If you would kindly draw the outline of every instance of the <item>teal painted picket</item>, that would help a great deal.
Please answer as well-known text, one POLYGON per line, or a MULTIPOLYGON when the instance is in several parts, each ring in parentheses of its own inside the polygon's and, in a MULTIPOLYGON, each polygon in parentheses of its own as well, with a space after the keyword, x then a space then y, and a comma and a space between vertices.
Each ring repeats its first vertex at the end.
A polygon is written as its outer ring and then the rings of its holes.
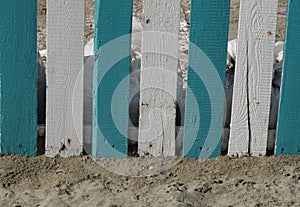
POLYGON ((191 21, 190 34, 189 57, 188 80, 186 103, 184 134, 184 153, 186 157, 195 157, 206 158, 219 156, 221 151, 221 142, 223 118, 224 98, 224 93, 223 84, 225 79, 226 57, 228 35, 229 13, 230 0, 201 0, 199 1, 191 1, 191 21))
POLYGON ((300 69, 299 71, 300 63, 300 5, 300 1, 294 0, 290 0, 289 5, 287 21, 287 27, 285 49, 285 54, 282 78, 281 98, 280 99, 279 115, 277 131, 276 154, 285 154, 300 155, 300 121, 299 123, 300 115, 300 107, 299 109, 300 95, 299 91, 300 89, 300 69))
POLYGON ((37 2, 34 0, 0 0, 0 6, 1 10, 0 15, 0 153, 10 154, 31 155, 35 155, 36 151, 36 123, 37 125, 36 98, 36 18, 37 2))
POLYGON ((130 58, 132 18, 132 0, 119 0, 113 1, 101 0, 97 0, 95 8, 95 45, 94 49, 95 55, 94 80, 94 90, 93 137, 92 141, 93 145, 93 155, 96 157, 110 157, 114 158, 127 156, 127 134, 128 130, 129 88, 130 62, 130 58), (112 99, 116 88, 123 82, 119 90, 116 102, 112 103, 112 99))

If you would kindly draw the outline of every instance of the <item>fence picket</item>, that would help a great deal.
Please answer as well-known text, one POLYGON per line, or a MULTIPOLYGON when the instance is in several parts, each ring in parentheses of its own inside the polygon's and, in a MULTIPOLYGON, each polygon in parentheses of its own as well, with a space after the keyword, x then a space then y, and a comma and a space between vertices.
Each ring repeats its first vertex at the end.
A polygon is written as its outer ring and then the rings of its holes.
POLYGON ((142 63, 140 87, 140 108, 139 135, 138 139, 139 143, 139 153, 143 154, 171 156, 175 156, 175 130, 176 108, 177 74, 178 64, 179 42, 178 43, 180 12, 180 0, 174 0, 164 1, 158 0, 144 0, 144 17, 143 22, 145 29, 142 35, 142 63))
POLYGON ((0 96, 0 153, 25 155, 32 156, 36 154, 36 128, 37 124, 36 99, 36 13, 37 8, 36 1, 28 0, 18 1, 20 0, 11 0, 7 1, 1 1, 0 26, 0 79, 0 87, 1 91, 0 96))
POLYGON ((278 0, 241 0, 239 23, 239 30, 237 48, 237 56, 233 96, 233 102, 231 124, 231 129, 228 150, 230 154, 251 154, 255 156, 266 154, 268 131, 270 104, 272 76, 274 45, 276 33, 277 8, 278 0))
POLYGON ((276 154, 283 154, 300 155, 300 140, 299 136, 300 132, 300 127, 299 123, 300 111, 299 104, 300 98, 300 94, 298 90, 300 89, 300 58, 299 60, 300 52, 300 1, 290 0, 289 3, 287 22, 286 40, 285 47, 284 64, 283 68, 282 81, 281 95, 280 102, 278 124, 277 133, 276 150, 276 154))
POLYGON ((95 13, 95 55, 94 78, 93 126, 92 149, 93 156, 98 157, 119 158, 127 156, 127 152, 128 114, 128 108, 130 64, 130 58, 132 19, 132 0, 117 0, 113 1, 105 0, 96 0, 95 13))
POLYGON ((189 57, 188 80, 188 85, 186 99, 186 105, 184 135, 184 153, 186 157, 195 157, 206 158, 219 156, 221 151, 221 143, 223 116, 224 100, 224 91, 223 84, 225 79, 226 57, 228 34, 230 0, 199 0, 197 1, 191 1, 191 23, 190 34, 189 57))
POLYGON ((83 55, 84 33, 84 1, 80 0, 48 0, 47 3, 48 8, 47 13, 48 26, 47 31, 47 47, 48 51, 47 72, 47 99, 46 104, 47 108, 46 113, 46 156, 69 156, 78 155, 82 152, 83 122, 83 55))

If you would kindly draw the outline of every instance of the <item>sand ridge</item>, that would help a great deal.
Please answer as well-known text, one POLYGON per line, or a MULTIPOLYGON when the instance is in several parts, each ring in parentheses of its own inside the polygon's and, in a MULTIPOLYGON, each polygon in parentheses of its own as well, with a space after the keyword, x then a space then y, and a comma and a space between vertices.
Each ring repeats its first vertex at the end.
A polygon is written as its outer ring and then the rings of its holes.
MULTIPOLYGON (((182 159, 175 165, 168 170, 144 177, 122 176, 107 170, 95 162, 89 157, 58 158, 34 157, 2 156, 0 160, 0 196, 1 206, 112 206, 220 206, 300 206, 300 157, 286 156, 252 158, 254 157, 233 158, 228 156, 205 160, 191 159, 182 159)), ((141 160, 130 158, 122 161, 123 166, 141 165, 141 160)), ((147 158, 142 161, 147 163, 147 158)))

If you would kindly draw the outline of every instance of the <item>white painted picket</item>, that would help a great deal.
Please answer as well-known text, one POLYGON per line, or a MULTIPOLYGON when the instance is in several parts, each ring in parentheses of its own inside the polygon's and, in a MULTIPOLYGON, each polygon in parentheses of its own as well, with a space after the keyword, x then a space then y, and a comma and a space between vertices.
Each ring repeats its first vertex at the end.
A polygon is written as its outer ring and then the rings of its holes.
POLYGON ((48 11, 47 18, 47 47, 48 51, 47 74, 46 129, 46 156, 68 156, 79 155, 82 151, 83 125, 83 55, 84 33, 84 11, 85 5, 83 0, 47 0, 48 11))
POLYGON ((231 129, 229 143, 229 154, 242 154, 263 155, 266 153, 267 143, 270 104, 272 75, 274 46, 276 31, 277 10, 278 0, 242 0, 240 8, 239 28, 237 48, 237 61, 235 73, 235 77, 233 97, 232 110, 231 129))
POLYGON ((155 156, 160 155, 171 156, 175 155, 175 130, 176 108, 177 74, 178 63, 179 43, 178 39, 179 33, 180 7, 180 0, 171 0, 167 1, 155 0, 148 0, 144 2, 144 17, 143 22, 144 26, 144 30, 142 34, 142 59, 140 89, 140 111, 139 138, 138 136, 140 154, 150 154, 155 156))

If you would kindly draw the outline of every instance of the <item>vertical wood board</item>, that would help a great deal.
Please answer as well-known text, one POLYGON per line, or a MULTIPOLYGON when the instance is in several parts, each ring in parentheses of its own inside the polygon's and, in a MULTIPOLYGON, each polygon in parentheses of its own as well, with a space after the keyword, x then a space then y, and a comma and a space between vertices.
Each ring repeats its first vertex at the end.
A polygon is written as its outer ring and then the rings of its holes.
POLYGON ((46 156, 71 156, 78 155, 82 152, 83 136, 83 55, 84 33, 84 13, 85 5, 83 0, 47 0, 47 48, 48 52, 47 71, 47 85, 46 118, 46 156))
POLYGON ((36 155, 36 142, 37 138, 36 133, 37 129, 36 94, 36 35, 36 30, 37 2, 33 0, 25 0, 21 1, 17 0, 1 0, 0 25, 0 114, 0 153, 9 154, 15 154, 31 156, 36 155))
POLYGON ((94 52, 95 56, 94 79, 93 122, 92 153, 94 157, 122 158, 127 156, 128 143, 127 138, 128 129, 129 87, 130 63, 131 36, 132 24, 132 0, 117 0, 113 1, 103 0, 96 0, 95 13, 95 43, 94 52), (116 97, 113 102, 113 97, 116 97))
POLYGON ((266 154, 267 145, 268 129, 270 106, 272 75, 274 47, 276 32, 277 8, 278 0, 241 0, 237 49, 237 57, 234 82, 232 110, 231 127, 229 143, 229 154, 250 154, 256 156, 266 154))
POLYGON ((276 154, 295 155, 300 155, 300 121, 299 123, 300 113, 299 105, 300 99, 300 92, 299 94, 300 86, 300 40, 300 1, 294 0, 290 0, 289 4, 287 21, 287 25, 284 62, 282 80, 281 97, 280 99, 279 114, 277 130, 276 151, 276 154))
POLYGON ((178 65, 179 39, 180 4, 180 0, 171 0, 167 1, 155 0, 144 0, 144 15, 143 20, 144 30, 142 33, 142 56, 140 88, 140 111, 138 145, 140 154, 157 156, 161 155, 168 156, 175 156, 175 130, 176 108, 177 75, 178 65))
POLYGON ((224 89, 223 84, 225 79, 226 57, 228 35, 230 0, 191 0, 191 23, 190 34, 189 57, 188 80, 186 103, 184 135, 184 155, 187 157, 193 157, 206 158, 219 156, 221 152, 221 142, 223 117, 224 99, 224 89))

